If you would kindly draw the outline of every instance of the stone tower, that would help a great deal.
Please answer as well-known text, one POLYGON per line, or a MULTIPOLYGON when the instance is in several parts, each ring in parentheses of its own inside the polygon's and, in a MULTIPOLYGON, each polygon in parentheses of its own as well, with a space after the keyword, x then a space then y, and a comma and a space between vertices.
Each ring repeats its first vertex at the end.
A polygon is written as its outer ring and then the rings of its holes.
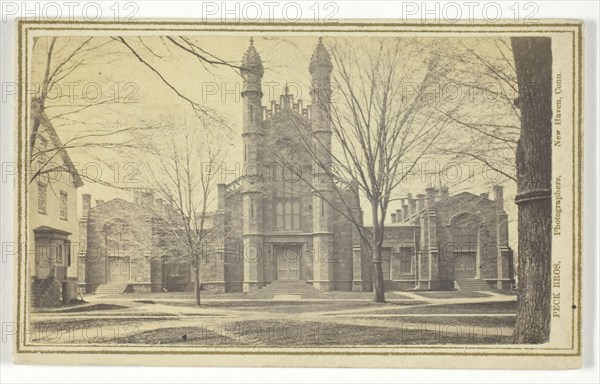
POLYGON ((241 68, 241 74, 244 80, 242 92, 243 104, 243 117, 244 171, 242 184, 243 232, 243 254, 244 264, 243 287, 244 292, 249 292, 260 288, 263 281, 263 264, 264 260, 263 253, 264 246, 263 241, 264 234, 263 211, 263 191, 259 173, 261 168, 261 152, 260 139, 262 123, 262 96, 261 83, 264 72, 262 61, 251 39, 249 47, 243 57, 241 68))
POLYGON ((331 107, 331 75, 333 67, 330 56, 322 42, 322 38, 319 38, 319 42, 313 53, 309 67, 311 78, 311 123, 315 148, 316 159, 313 166, 313 213, 314 287, 323 290, 333 290, 334 268, 332 253, 335 249, 332 220, 332 210, 331 203, 334 196, 331 174, 331 136, 332 136, 330 115, 331 107))

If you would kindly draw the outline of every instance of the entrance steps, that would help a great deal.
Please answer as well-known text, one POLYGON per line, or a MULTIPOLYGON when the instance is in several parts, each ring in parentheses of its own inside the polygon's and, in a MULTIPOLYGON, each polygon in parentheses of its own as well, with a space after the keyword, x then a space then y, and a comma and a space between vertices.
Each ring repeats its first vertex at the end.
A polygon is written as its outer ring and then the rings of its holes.
POLYGON ((324 293, 316 289, 305 281, 303 280, 274 280, 269 284, 262 288, 256 291, 248 293, 248 298, 267 299, 271 299, 279 297, 293 297, 295 296, 303 299, 312 298, 316 298, 327 297, 324 293))
POLYGON ((127 288, 128 282, 115 282, 114 283, 110 283, 99 285, 95 292, 95 295, 116 295, 123 294, 127 288))
POLYGON ((487 282, 483 280, 471 279, 464 279, 462 280, 456 280, 455 285, 456 289, 460 291, 489 291, 493 289, 487 282))
POLYGON ((60 281, 59 281, 53 277, 49 277, 45 279, 35 279, 32 288, 32 306, 37 307, 54 307, 62 304, 62 289, 60 281))

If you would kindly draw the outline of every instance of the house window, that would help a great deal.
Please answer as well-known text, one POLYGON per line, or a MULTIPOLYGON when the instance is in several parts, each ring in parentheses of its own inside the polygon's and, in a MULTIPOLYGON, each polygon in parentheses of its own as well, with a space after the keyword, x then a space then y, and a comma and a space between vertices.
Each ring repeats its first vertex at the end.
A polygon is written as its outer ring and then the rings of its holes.
POLYGON ((47 199, 46 188, 46 184, 41 182, 38 182, 38 211, 39 213, 46 214, 47 210, 47 199))
POLYGON ((68 220, 68 196, 67 192, 61 191, 60 192, 60 218, 64 220, 68 220))

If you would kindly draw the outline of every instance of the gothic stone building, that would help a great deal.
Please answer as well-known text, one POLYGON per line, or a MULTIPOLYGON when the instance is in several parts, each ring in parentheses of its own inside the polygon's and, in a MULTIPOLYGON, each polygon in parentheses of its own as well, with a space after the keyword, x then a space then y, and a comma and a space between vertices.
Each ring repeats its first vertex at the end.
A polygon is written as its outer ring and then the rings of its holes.
MULTIPOLYGON (((372 262, 352 224, 341 212, 349 208, 355 217, 361 216, 359 204, 350 197, 356 194, 334 193, 334 186, 321 165, 330 163, 331 129, 329 118, 331 58, 320 40, 309 64, 312 104, 305 108, 299 99, 296 103, 286 91, 277 103, 271 101, 269 109, 262 104, 261 82, 264 71, 260 57, 252 42, 244 55, 241 73, 244 79, 243 108, 244 176, 227 185, 219 185, 218 209, 214 216, 216 229, 212 240, 215 245, 213 257, 207 259, 211 273, 202 285, 214 291, 256 291, 276 281, 287 280, 302 281, 320 290, 367 291, 372 290, 372 262), (304 149, 306 139, 314 140, 314 147, 327 149, 308 154, 304 149)), ((508 245, 507 216, 503 209, 502 187, 497 186, 493 200, 466 192, 450 197, 447 189, 427 189, 427 194, 406 198, 403 210, 392 214, 392 222, 386 226, 382 260, 387 289, 510 289, 513 281, 512 253, 508 245)))
MULTIPOLYGON (((311 286, 319 290, 370 291, 373 285, 371 257, 354 226, 342 212, 350 212, 353 217, 362 217, 356 191, 339 191, 322 167, 329 163, 332 133, 329 118, 331 58, 320 40, 307 67, 311 77, 311 106, 304 106, 302 100, 294 101, 286 90, 278 102, 272 101, 268 108, 262 104, 261 84, 264 71, 259 54, 252 43, 244 55, 241 73, 244 79, 243 110, 244 175, 231 183, 218 185, 218 207, 211 217, 210 237, 202 251, 202 289, 213 292, 252 292, 268 287, 296 284, 311 286), (313 140, 315 151, 307 152, 306 140, 313 140)), ((507 216, 503 208, 502 187, 496 186, 493 201, 486 196, 464 192, 450 197, 447 189, 427 188, 425 194, 405 197, 402 209, 391 215, 391 222, 386 223, 382 261, 386 290, 444 290, 457 289, 472 290, 511 289, 513 281, 512 253, 508 245, 507 216)), ((100 285, 123 284, 136 291, 151 291, 193 289, 190 265, 177 265, 177 273, 169 272, 169 267, 155 257, 160 241, 153 219, 143 207, 162 205, 147 193, 132 203, 117 199, 90 208, 89 197, 84 196, 83 206, 86 238, 82 242, 104 244, 111 252, 94 256, 93 248, 87 247, 85 270, 80 271, 80 279, 91 293, 100 285), (151 245, 148 249, 140 247, 136 257, 128 258, 115 245, 128 240, 151 245)))
POLYGON ((173 214, 162 200, 154 198, 152 191, 144 190, 135 190, 133 202, 117 198, 107 201, 97 200, 93 207, 90 194, 82 194, 82 217, 80 221, 79 240, 81 244, 85 244, 79 256, 79 283, 87 293, 106 294, 129 292, 145 292, 182 291, 191 289, 191 268, 188 262, 168 253, 173 253, 173 248, 164 246, 167 240, 161 230, 161 218, 165 215, 173 214))
POLYGON ((411 194, 403 200, 403 208, 392 214, 392 222, 386 226, 385 233, 383 259, 383 267, 387 289, 428 289, 433 290, 456 289, 468 290, 511 289, 514 282, 513 255, 508 243, 508 224, 507 215, 503 208, 503 187, 494 185, 494 199, 490 200, 487 193, 479 195, 463 192, 450 197, 447 188, 426 188, 426 194, 419 194, 414 200, 411 194))

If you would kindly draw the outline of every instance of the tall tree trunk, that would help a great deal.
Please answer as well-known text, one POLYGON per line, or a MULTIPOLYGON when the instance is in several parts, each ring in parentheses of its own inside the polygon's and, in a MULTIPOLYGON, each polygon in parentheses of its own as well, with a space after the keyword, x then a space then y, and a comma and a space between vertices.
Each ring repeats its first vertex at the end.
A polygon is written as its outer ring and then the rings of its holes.
POLYGON ((196 306, 200 306, 201 304, 201 290, 200 275, 200 271, 199 262, 197 259, 194 267, 195 287, 195 302, 196 306))
POLYGON ((521 112, 521 135, 517 147, 516 164, 518 193, 516 199, 518 206, 518 263, 519 293, 514 342, 519 343, 542 343, 548 341, 550 330, 551 304, 551 238, 552 212, 551 203, 552 109, 552 54, 551 39, 544 37, 515 37, 511 40, 520 95, 517 104, 521 112))
POLYGON ((379 224, 379 221, 377 213, 377 204, 372 204, 373 213, 372 217, 373 217, 372 255, 373 269, 373 282, 374 296, 373 301, 379 303, 385 303, 385 294, 384 279, 382 265, 382 246, 383 232, 382 228, 379 224))

